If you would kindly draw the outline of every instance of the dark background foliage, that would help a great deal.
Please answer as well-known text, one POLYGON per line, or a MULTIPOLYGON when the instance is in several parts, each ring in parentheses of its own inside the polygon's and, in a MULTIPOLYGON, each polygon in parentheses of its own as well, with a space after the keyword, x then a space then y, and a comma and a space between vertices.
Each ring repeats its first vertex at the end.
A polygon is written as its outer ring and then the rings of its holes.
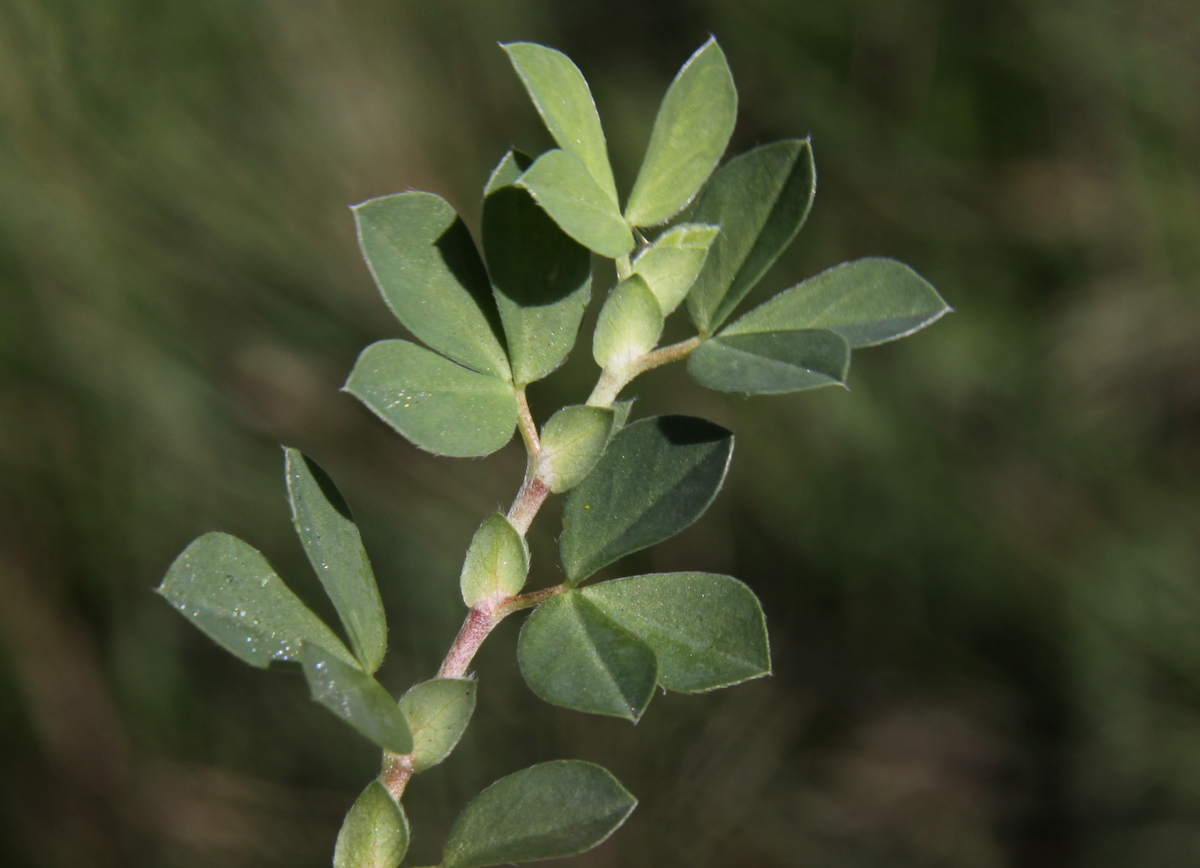
MULTIPOLYGON (((820 184, 812 219, 756 298, 842 260, 873 253, 901 258, 933 281, 959 311, 913 339, 856 354, 850 389, 748 401, 703 391, 674 369, 638 381, 638 413, 683 412, 710 417, 738 432, 731 482, 707 516, 684 535, 619 565, 626 572, 691 568, 732 572, 758 590, 769 616, 775 677, 704 697, 659 696, 637 728, 537 704, 514 668, 515 624, 504 624, 479 660, 481 711, 455 757, 411 786, 415 862, 434 861, 451 817, 483 784, 533 761, 566 755, 605 762, 643 801, 629 825, 581 866, 1187 866, 1200 860, 1200 9, 1193 0, 660 0, 656 2, 330 0, 2 0, 0 19, 0 863, 9 866, 325 866, 342 812, 375 769, 375 752, 309 699, 297 673, 253 671, 217 649, 150 592, 176 553, 197 533, 225 529, 262 548, 297 590, 328 611, 288 524, 279 442, 302 447, 331 470, 361 519, 389 611, 393 648, 381 677, 395 690, 432 673, 462 614, 455 583, 462 553, 477 523, 516 490, 523 459, 515 445, 482 462, 432 458, 409 446, 338 390, 360 347, 398 332, 360 261, 346 204, 401 189, 434 189, 476 221, 479 188, 508 145, 537 151, 550 143, 495 42, 526 38, 565 49, 592 80, 622 188, 628 190, 661 93, 679 65, 712 31, 725 47, 742 94, 732 153, 779 137, 813 134, 820 184)), ((532 394, 539 414, 580 396, 595 373, 586 348, 532 394)), ((534 530, 535 583, 553 582, 554 510, 534 530)))

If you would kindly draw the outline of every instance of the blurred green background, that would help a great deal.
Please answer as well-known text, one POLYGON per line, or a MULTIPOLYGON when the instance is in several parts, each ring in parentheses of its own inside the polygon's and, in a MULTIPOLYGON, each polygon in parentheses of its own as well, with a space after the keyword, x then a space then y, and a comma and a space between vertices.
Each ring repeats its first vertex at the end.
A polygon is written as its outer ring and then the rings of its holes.
MULTIPOLYGON (((775 677, 704 697, 659 696, 637 728, 540 705, 522 684, 512 654, 517 624, 505 623, 480 656, 481 710, 455 757, 410 787, 414 864, 434 861, 455 811, 494 778, 541 759, 576 756, 606 763, 643 802, 623 831, 575 865, 878 868, 897 866, 1191 866, 1200 862, 1200 7, 1192 0, 606 0, 203 0, 0 0, 0 864, 7 866, 326 866, 341 815, 376 767, 376 752, 309 699, 299 674, 252 670, 217 649, 151 592, 175 554, 199 532, 225 529, 261 548, 298 591, 328 611, 288 522, 279 442, 301 447, 327 466, 356 510, 383 586, 394 646, 381 677, 395 692, 433 672, 463 613, 455 585, 462 553, 477 523, 516 491, 524 459, 515 445, 483 461, 435 459, 411 447, 337 390, 362 345, 398 333, 357 253, 347 204, 405 188, 439 191, 474 222, 486 174, 511 144, 537 152, 550 142, 495 42, 534 39, 567 51, 592 81, 622 188, 628 189, 665 84, 711 31, 724 46, 742 92, 732 153, 776 138, 812 134, 820 181, 813 217, 755 298, 851 257, 880 253, 910 262, 959 310, 913 339, 856 354, 850 390, 747 400, 706 392, 671 368, 636 383, 637 413, 685 412, 718 420, 739 435, 730 482, 708 515, 682 536, 621 563, 622 572, 699 568, 738 575, 763 598, 774 644, 775 677)), ((596 370, 585 348, 531 395, 538 415, 583 396, 596 370)), ((532 534, 536 583, 555 582, 553 508, 532 534)))

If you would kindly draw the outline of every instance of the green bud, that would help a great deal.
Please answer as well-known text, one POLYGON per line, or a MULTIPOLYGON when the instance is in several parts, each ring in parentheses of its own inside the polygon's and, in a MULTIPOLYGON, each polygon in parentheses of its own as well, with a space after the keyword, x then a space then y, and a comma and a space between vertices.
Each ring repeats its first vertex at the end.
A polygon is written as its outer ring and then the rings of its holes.
POLYGON ((541 437, 541 449, 538 466, 538 474, 553 493, 566 492, 582 481, 602 455, 614 424, 616 414, 613 409, 579 405, 564 408, 555 414, 544 426, 541 437))

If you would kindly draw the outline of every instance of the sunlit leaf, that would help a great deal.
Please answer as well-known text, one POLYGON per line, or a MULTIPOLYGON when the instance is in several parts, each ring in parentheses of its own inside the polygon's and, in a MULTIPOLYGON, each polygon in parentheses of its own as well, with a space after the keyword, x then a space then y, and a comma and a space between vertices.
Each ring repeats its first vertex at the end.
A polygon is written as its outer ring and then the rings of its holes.
POLYGON ((409 823, 403 810, 378 780, 371 782, 356 800, 348 813, 338 834, 332 868, 397 868, 406 854, 409 842, 409 823))
POLYGON ((708 573, 687 572, 644 575, 587 586, 578 592, 611 619, 640 638, 653 649, 659 664, 658 683, 669 689, 684 692, 707 691, 769 674, 771 666, 764 616, 757 598, 746 585, 732 577, 708 573))
POLYGON ((391 696, 374 678, 357 667, 343 662, 316 645, 305 642, 302 654, 305 674, 313 699, 328 709, 378 746, 398 754, 404 754, 413 750, 413 741, 404 716, 391 696))
POLYGON ((272 660, 299 660, 304 643, 319 645, 349 665, 354 659, 334 633, 288 589, 260 552, 245 542, 228 534, 215 532, 203 535, 191 543, 172 564, 157 591, 195 625, 221 646, 251 665, 266 668, 272 660))
POLYGON ((476 699, 476 684, 472 678, 439 678, 414 685, 399 701, 399 707, 406 720, 413 739, 412 761, 415 771, 421 772, 441 762, 454 748, 465 731, 474 711, 476 699))
POLYGON ((657 238, 653 244, 639 255, 633 263, 633 271, 644 279, 656 297, 664 315, 668 315, 675 310, 688 294, 707 257, 709 249, 719 231, 719 227, 688 223, 670 228, 657 238))
POLYGON ((529 566, 529 557, 525 541, 503 514, 497 513, 485 520, 476 533, 468 549, 460 577, 460 586, 464 601, 469 608, 482 601, 503 599, 518 594, 525 583, 529 566))
POLYGON ((909 335, 942 317, 950 308, 932 286, 909 267, 895 260, 871 257, 835 266, 774 297, 728 326, 721 335, 737 335, 781 329, 827 329, 841 334, 852 347, 871 346, 909 335))
POLYGON ((809 214, 815 189, 815 173, 810 145, 806 140, 785 140, 754 149, 731 160, 714 174, 689 217, 692 221, 721 226, 721 232, 712 244, 707 259, 687 299, 688 314, 703 334, 714 332, 791 242, 809 214))
POLYGON ((599 462, 585 480, 568 495, 564 508, 564 529, 560 541, 560 554, 568 580, 574 584, 616 559, 674 535, 695 521, 708 507, 722 484, 732 452, 733 434, 727 430, 703 419, 681 416, 650 417, 630 424, 614 437, 599 462))
POLYGON ((617 194, 600 120, 590 90, 582 73, 566 55, 554 49, 532 43, 519 42, 502 45, 553 138, 560 148, 576 157, 615 205, 617 201, 617 194))
POLYGON ((662 333, 664 323, 663 314, 658 302, 645 281, 640 275, 634 274, 619 283, 611 290, 599 315, 593 337, 593 357, 602 368, 620 369, 639 359, 655 347, 662 333))
POLYGON ((504 326, 514 382, 522 385, 542 378, 561 364, 574 344, 583 314, 590 298, 591 278, 591 258, 589 250, 564 233, 526 189, 506 185, 493 186, 520 165, 521 160, 510 153, 506 159, 514 162, 506 168, 504 161, 494 174, 482 210, 482 235, 484 252, 500 316, 504 326))
POLYGON ((350 639, 353 651, 367 672, 374 672, 382 662, 387 649, 387 629, 384 611, 377 584, 358 531, 346 503, 332 481, 318 465, 295 449, 286 449, 286 477, 294 525, 320 581, 334 605, 350 639))
POLYGON ((481 456, 496 451, 510 440, 517 421, 517 404, 512 386, 504 381, 472 371, 423 348, 404 340, 387 340, 374 343, 363 350, 344 388, 360 400, 379 417, 416 445, 436 454, 463 457, 481 456))
POLYGON ((626 219, 634 226, 651 226, 663 223, 687 205, 716 166, 727 145, 735 125, 737 109, 737 92, 724 54, 714 39, 710 39, 684 65, 669 88, 658 111, 650 141, 626 208, 626 219))
POLYGON ((652 697, 658 674, 655 654, 643 640, 614 621, 575 590, 558 595, 539 606, 522 627, 518 649, 518 659, 523 676, 532 690, 545 701, 583 712, 616 716, 637 722, 652 697))
POLYGON ((688 370, 699 383, 715 390, 751 394, 785 393, 844 383, 849 369, 850 345, 836 332, 820 329, 802 329, 789 331, 767 331, 758 333, 728 334, 724 332, 703 342, 688 358, 688 370))
POLYGON ((443 855, 442 868, 472 868, 564 857, 586 852, 604 841, 626 820, 638 802, 605 768, 579 760, 559 760, 536 765, 500 779, 477 796, 454 822, 443 855))
POLYGON ((536 200, 565 232, 581 244, 604 256, 615 258, 628 254, 634 247, 633 235, 614 202, 589 174, 583 163, 566 151, 555 149, 542 154, 516 183, 532 192, 536 200))
POLYGON ((362 252, 388 305, 404 325, 430 347, 472 369, 506 379, 510 376, 508 361, 499 337, 501 328, 487 275, 470 234, 451 206, 439 196, 424 192, 407 192, 369 200, 353 208, 362 252))
POLYGON ((615 409, 576 405, 562 408, 548 420, 541 433, 538 466, 538 474, 553 493, 561 493, 571 489, 584 479, 599 459, 611 435, 615 420, 615 409))

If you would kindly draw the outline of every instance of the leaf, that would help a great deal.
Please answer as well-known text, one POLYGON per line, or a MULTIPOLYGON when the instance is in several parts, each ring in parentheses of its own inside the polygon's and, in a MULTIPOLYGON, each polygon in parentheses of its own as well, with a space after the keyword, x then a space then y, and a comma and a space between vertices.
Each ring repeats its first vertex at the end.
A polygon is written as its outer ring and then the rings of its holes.
POLYGON ((560 410, 545 424, 541 434, 537 474, 553 493, 562 493, 574 487, 585 478, 603 453, 613 430, 616 414, 614 409, 573 404, 560 410))
POLYGON ((752 591, 743 583, 729 576, 698 572, 683 572, 639 576, 591 585, 578 592, 615 622, 647 642, 657 656, 659 667, 658 682, 667 689, 684 692, 710 691, 769 674, 771 667, 767 633, 761 606, 752 591))
POLYGON ((780 294, 745 315, 724 330, 724 336, 780 329, 826 329, 839 333, 854 348, 875 345, 906 336, 932 323, 951 310, 932 286, 909 267, 895 260, 871 257, 835 266, 780 294))
POLYGON ((474 370, 504 379, 510 378, 508 360, 500 339, 501 327, 484 266, 464 223, 443 198, 427 192, 407 192, 369 200, 353 208, 362 252, 385 299, 397 318, 426 345, 474 370))
POLYGON ((715 168, 729 141, 736 121, 737 93, 725 56, 714 39, 710 39, 686 62, 668 89, 657 114, 647 151, 626 207, 626 218, 632 226, 651 226, 663 223, 687 205, 715 168))
POLYGON ((808 140, 785 140, 754 149, 733 159, 714 174, 691 214, 692 221, 722 226, 720 234, 713 243, 705 263, 687 299, 689 314, 701 333, 710 334, 718 328, 795 237, 810 211, 815 190, 815 172, 808 140))
POLYGON ((533 766, 498 780, 472 800, 453 824, 443 855, 442 868, 479 868, 502 864, 564 857, 583 853, 602 843, 625 821, 638 802, 605 768, 578 760, 557 760, 533 766))
POLYGON ((517 421, 517 405, 513 388, 506 382, 472 371, 410 342, 396 339, 376 342, 363 350, 344 388, 356 397, 384 421, 416 445, 435 454, 459 457, 475 457, 489 454, 504 446, 511 438, 517 421))
POLYGON ((615 205, 617 201, 617 194, 600 119, 590 90, 582 73, 566 55, 554 49, 532 43, 519 42, 502 45, 550 133, 560 148, 576 157, 615 205))
POLYGON ((688 294, 707 257, 709 249, 719 231, 719 227, 699 224, 681 224, 667 230, 633 262, 633 271, 644 279, 657 299, 665 317, 673 312, 688 294))
POLYGON ((415 771, 422 772, 439 763, 449 755, 460 740, 472 716, 476 701, 476 682, 469 678, 438 678, 414 685, 399 701, 399 708, 406 718, 413 740, 412 761, 415 771))
POLYGON ((691 524, 708 508, 724 480, 733 447, 733 433, 706 420, 682 416, 660 416, 638 420, 616 435, 590 475, 568 495, 564 508, 564 529, 560 541, 560 555, 569 582, 575 584, 616 559, 674 535, 691 524))
POLYGON ((615 414, 611 431, 610 430, 609 441, 625 427, 632 410, 635 398, 624 401, 617 401, 613 403, 611 407, 615 414))
POLYGON ((688 359, 688 371, 702 385, 720 391, 753 394, 785 393, 844 383, 849 369, 851 347, 838 333, 822 329, 803 329, 731 335, 723 333, 700 344, 688 359))
POLYGON ((316 574, 334 605, 350 639, 355 654, 364 669, 372 673, 381 665, 387 649, 387 631, 385 615, 377 584, 358 531, 346 503, 332 481, 318 465, 295 449, 285 449, 286 476, 294 525, 316 574))
POLYGON ((564 233, 526 189, 502 186, 492 189, 485 198, 482 216, 482 234, 484 251, 499 313, 505 329, 514 382, 521 385, 541 379, 560 365, 574 345, 591 289, 591 252, 564 233))
POLYGON ((515 149, 510 149, 493 170, 485 186, 484 193, 485 198, 501 188, 514 184, 529 167, 534 160, 528 155, 515 149))
POLYGON ((610 292, 600 312, 593 336, 593 357, 603 369, 621 369, 638 360, 655 347, 662 333, 664 322, 663 314, 658 302, 643 278, 635 274, 617 284, 610 292))
POLYGON ((610 197, 594 180, 580 161, 563 150, 553 149, 541 155, 519 180, 518 185, 530 191, 538 202, 567 234, 591 250, 610 258, 617 258, 627 254, 635 247, 632 232, 610 197))
POLYGON ((497 513, 485 520, 477 531, 469 547, 461 574, 460 585, 464 601, 470 609, 480 602, 502 600, 519 593, 525 583, 529 566, 529 556, 525 541, 503 514, 497 513))
POLYGON ((409 824, 402 807, 391 797, 387 790, 378 780, 373 780, 356 800, 348 813, 338 834, 333 861, 334 868, 397 868, 406 854, 410 840, 409 824))
POLYGON ((266 668, 272 660, 299 660, 303 643, 320 645, 349 665, 354 659, 338 638, 281 580, 260 552, 245 542, 228 534, 213 532, 197 538, 173 562, 157 592, 219 645, 251 665, 266 668))
POLYGON ((534 693, 547 702, 583 712, 621 717, 636 723, 652 697, 658 674, 655 654, 644 641, 611 619, 576 591, 568 591, 552 598, 538 607, 523 625, 518 646, 518 660, 523 676, 534 693))
POLYGON ((401 755, 413 750, 413 741, 404 716, 391 696, 373 677, 355 666, 343 662, 316 645, 307 642, 303 644, 302 661, 312 698, 341 718, 361 734, 382 748, 401 755))

